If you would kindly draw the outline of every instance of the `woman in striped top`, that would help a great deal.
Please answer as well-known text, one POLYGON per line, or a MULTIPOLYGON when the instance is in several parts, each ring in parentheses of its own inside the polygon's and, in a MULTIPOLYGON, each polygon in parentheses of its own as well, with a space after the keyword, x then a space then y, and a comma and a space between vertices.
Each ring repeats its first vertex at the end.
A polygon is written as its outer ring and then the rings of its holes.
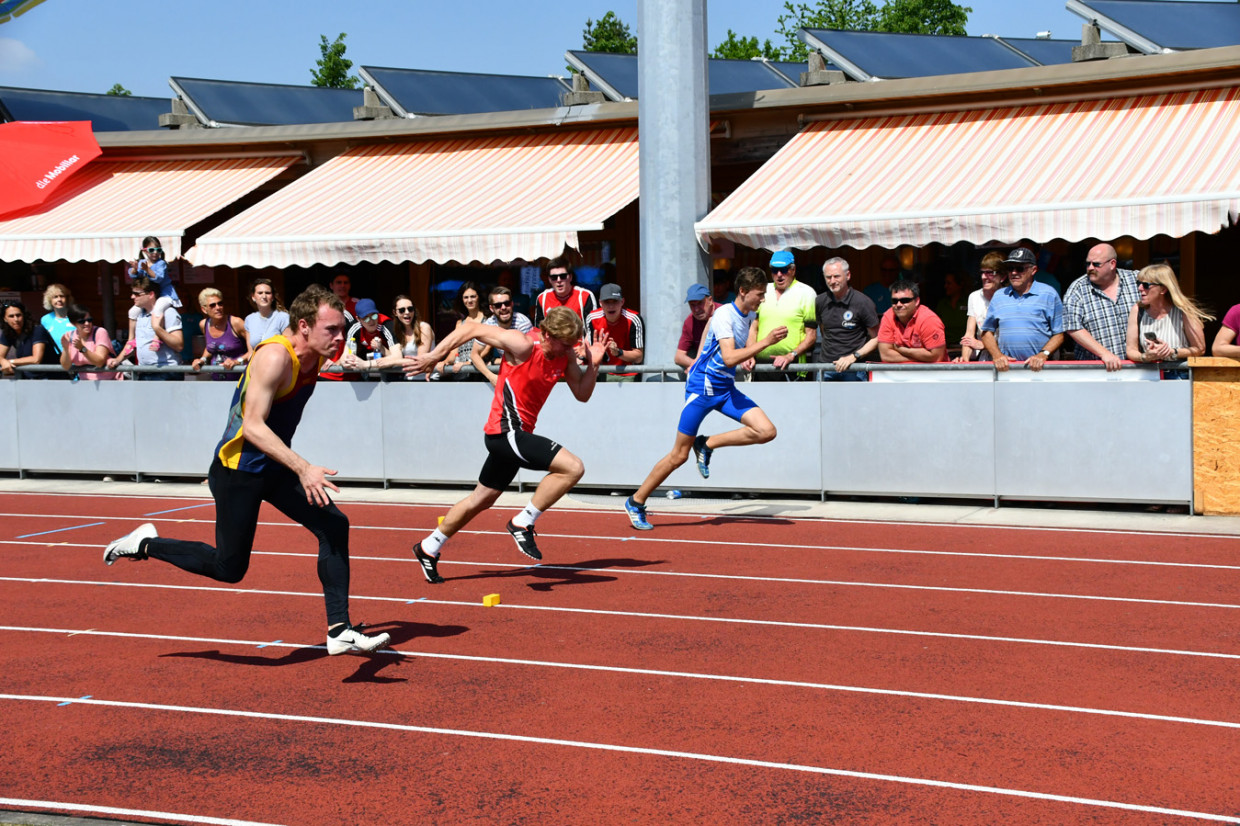
POLYGON ((1214 318, 1181 290, 1173 270, 1169 265, 1160 263, 1147 266, 1140 271, 1137 277, 1139 301, 1130 311, 1126 340, 1126 357, 1135 362, 1177 361, 1205 354, 1204 323, 1214 318))

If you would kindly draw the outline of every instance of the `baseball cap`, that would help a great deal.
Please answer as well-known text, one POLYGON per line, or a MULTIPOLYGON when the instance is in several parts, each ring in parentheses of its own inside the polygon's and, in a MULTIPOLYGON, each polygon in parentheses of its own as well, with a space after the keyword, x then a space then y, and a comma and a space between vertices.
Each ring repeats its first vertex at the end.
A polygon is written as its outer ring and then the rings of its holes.
POLYGON ((600 291, 600 301, 619 299, 623 299, 623 297, 620 285, 613 283, 602 284, 600 291))
POLYGON ((686 295, 685 303, 702 300, 710 296, 710 292, 705 285, 698 283, 694 283, 689 286, 686 295))
POLYGON ((355 315, 359 320, 378 312, 375 302, 372 299, 364 298, 357 301, 355 309, 355 315))
POLYGON ((794 264, 794 259, 792 253, 787 250, 780 250, 772 254, 770 261, 770 267, 786 267, 794 264))
POLYGON ((1036 264, 1036 259, 1033 253, 1029 250, 1025 248, 1016 248, 1011 251, 1005 261, 1005 263, 1011 264, 1032 265, 1036 264))

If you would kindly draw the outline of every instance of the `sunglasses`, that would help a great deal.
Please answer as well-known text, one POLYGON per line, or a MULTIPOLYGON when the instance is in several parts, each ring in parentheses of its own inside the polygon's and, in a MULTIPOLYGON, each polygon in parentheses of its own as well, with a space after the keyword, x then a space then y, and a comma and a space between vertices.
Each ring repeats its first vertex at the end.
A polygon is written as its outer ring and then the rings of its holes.
POLYGON ((162 253, 162 247, 149 247, 144 250, 148 253, 153 254, 162 253))
POLYGON ((398 307, 394 309, 399 314, 407 314, 412 313, 414 307, 410 306, 405 307, 398 307))
POLYGON ((557 273, 555 274, 549 274, 548 279, 552 281, 566 280, 570 277, 568 273, 557 273))
POLYGON ((373 313, 362 317, 362 321, 377 321, 379 317, 379 313, 373 313))
POLYGON ((997 271, 989 269, 984 269, 980 271, 980 276, 995 276, 999 274, 997 271))
POLYGON ((506 300, 499 302, 491 302, 489 307, 496 308, 502 308, 512 306, 512 300, 506 300))
POLYGON ((1156 282, 1152 282, 1136 281, 1138 289, 1144 289, 1148 290, 1154 287, 1163 285, 1156 282))
POLYGON ((892 304, 898 305, 902 305, 909 304, 916 300, 915 298, 910 297, 906 298, 891 298, 892 304))
POLYGON ((1104 265, 1107 261, 1100 261, 1096 262, 1092 261, 1086 261, 1086 268, 1099 268, 1104 265))
POLYGON ((76 323, 85 324, 93 324, 93 318, 87 317, 76 323))
POLYGON ((223 307, 223 303, 222 300, 217 302, 213 302, 206 305, 208 309, 213 309, 223 307))
POLYGON ((131 297, 135 298, 140 297, 146 294, 147 293, 141 292, 131 292, 131 297))
POLYGON ((778 274, 779 273, 786 273, 790 271, 791 267, 789 266, 785 266, 781 267, 772 267, 771 269, 772 273, 778 274))

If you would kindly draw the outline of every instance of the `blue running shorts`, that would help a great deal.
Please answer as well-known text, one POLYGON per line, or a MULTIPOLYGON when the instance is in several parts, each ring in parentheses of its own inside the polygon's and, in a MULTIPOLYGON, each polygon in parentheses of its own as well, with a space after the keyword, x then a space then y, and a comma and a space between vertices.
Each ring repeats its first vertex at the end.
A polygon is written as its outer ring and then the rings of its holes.
POLYGON ((753 401, 734 387, 728 393, 711 396, 705 396, 694 393, 687 393, 678 426, 678 432, 690 436, 696 436, 705 417, 712 411, 717 411, 739 423, 744 414, 759 406, 753 401))

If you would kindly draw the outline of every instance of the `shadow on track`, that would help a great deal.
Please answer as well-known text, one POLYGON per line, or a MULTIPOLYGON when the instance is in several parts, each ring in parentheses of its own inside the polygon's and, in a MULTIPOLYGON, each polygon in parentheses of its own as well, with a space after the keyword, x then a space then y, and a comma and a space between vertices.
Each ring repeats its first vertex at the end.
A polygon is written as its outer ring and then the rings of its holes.
POLYGON ((546 562, 519 568, 489 571, 463 576, 447 578, 447 582, 477 579, 535 579, 526 586, 535 591, 549 591, 558 586, 595 584, 616 581, 616 576, 593 573, 608 568, 637 568, 665 564, 666 560, 639 560, 631 559, 606 559, 588 560, 574 564, 566 563, 553 564, 546 562))

